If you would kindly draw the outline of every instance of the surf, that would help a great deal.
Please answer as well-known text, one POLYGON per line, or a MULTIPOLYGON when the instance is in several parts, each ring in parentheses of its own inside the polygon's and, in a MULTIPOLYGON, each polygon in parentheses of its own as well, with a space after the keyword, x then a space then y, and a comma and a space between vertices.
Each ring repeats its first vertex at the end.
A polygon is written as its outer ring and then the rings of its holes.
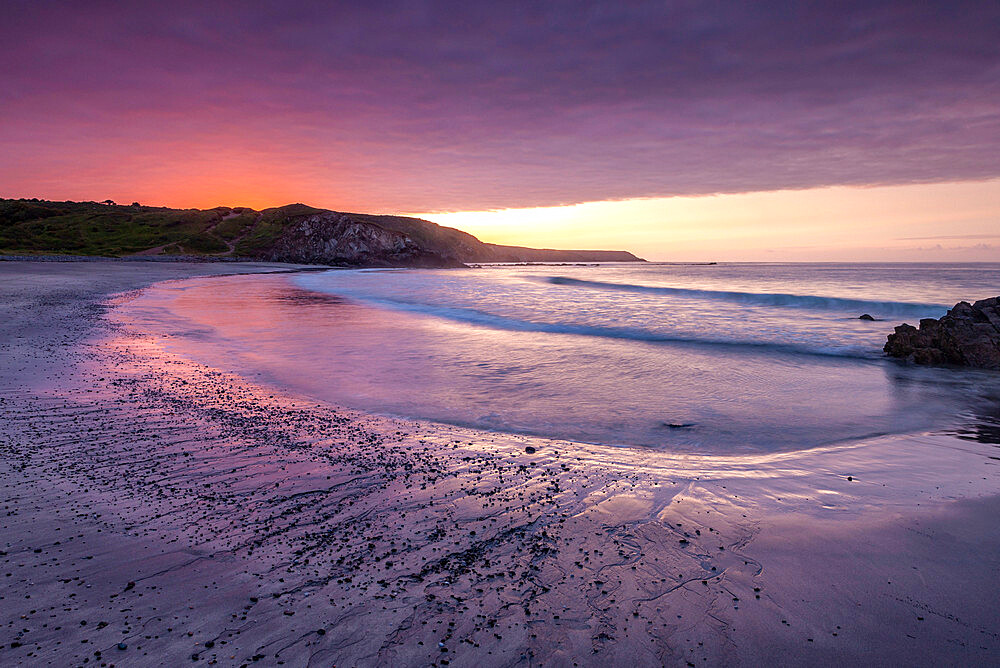
POLYGON ((919 317, 941 317, 948 309, 946 305, 888 301, 875 301, 815 295, 805 295, 780 293, 725 291, 606 282, 580 279, 564 276, 549 276, 536 279, 548 284, 602 290, 612 290, 664 295, 674 297, 717 300, 746 305, 845 312, 869 313, 880 316, 919 317))

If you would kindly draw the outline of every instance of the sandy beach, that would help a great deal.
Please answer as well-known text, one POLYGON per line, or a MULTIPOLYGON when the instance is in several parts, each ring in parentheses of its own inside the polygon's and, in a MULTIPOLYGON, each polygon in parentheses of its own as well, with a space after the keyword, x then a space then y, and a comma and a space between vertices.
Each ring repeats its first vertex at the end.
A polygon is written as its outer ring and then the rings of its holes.
POLYGON ((686 454, 555 440, 369 415, 325 403, 226 363, 210 365, 183 355, 129 318, 127 304, 152 283, 216 275, 297 270, 294 266, 237 264, 0 262, 0 665, 270 665, 313 666, 1000 665, 1000 530, 1000 449, 991 440, 922 433, 853 441, 803 451, 731 456, 686 454))

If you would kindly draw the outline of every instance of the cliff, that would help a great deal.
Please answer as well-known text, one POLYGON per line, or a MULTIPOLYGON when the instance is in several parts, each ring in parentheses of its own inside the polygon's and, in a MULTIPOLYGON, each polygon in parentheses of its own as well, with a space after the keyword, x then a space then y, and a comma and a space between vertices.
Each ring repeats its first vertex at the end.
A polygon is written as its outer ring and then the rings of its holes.
POLYGON ((186 210, 107 203, 0 199, 0 254, 68 254, 112 256, 160 256, 181 255, 220 259, 237 258, 347 266, 379 266, 454 267, 469 262, 632 262, 643 260, 625 251, 552 250, 488 244, 467 233, 417 218, 336 212, 297 204, 259 211, 243 207, 219 207, 207 210, 186 210))

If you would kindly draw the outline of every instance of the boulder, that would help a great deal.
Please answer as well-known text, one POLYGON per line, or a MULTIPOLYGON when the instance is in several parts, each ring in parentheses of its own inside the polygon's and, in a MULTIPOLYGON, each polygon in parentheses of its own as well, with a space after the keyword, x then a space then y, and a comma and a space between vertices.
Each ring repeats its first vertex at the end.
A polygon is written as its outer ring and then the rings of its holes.
POLYGON ((895 328, 894 333, 889 335, 884 350, 888 355, 922 365, 939 365, 946 364, 986 369, 1000 370, 1000 296, 972 303, 960 302, 940 319, 921 319, 917 328, 905 323, 895 328))

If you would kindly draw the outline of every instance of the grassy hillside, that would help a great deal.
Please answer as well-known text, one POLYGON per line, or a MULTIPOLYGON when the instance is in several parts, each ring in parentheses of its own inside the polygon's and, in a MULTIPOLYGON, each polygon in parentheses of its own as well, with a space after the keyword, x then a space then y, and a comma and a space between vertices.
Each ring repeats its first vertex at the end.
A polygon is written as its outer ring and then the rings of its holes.
POLYGON ((293 204, 282 207, 267 209, 259 213, 255 212, 255 218, 253 224, 244 228, 244 236, 235 243, 234 254, 240 256, 257 257, 267 250, 281 234, 289 222, 295 219, 314 214, 324 213, 324 210, 301 204, 293 204))
POLYGON ((0 252, 15 254, 39 254, 50 253, 111 256, 123 256, 142 252, 202 255, 229 253, 227 242, 240 237, 256 218, 255 214, 223 207, 206 210, 182 210, 134 205, 113 205, 90 202, 54 202, 31 200, 0 200, 0 252))
POLYGON ((121 205, 110 202, 60 202, 31 199, 0 199, 0 255, 63 254, 119 257, 131 255, 173 255, 273 259, 277 247, 284 248, 284 256, 295 256, 306 241, 314 246, 310 261, 322 261, 324 250, 345 242, 328 256, 327 263, 352 264, 387 262, 438 262, 440 266, 453 266, 459 262, 522 261, 629 261, 638 259, 625 252, 589 251, 552 251, 485 244, 467 233, 416 218, 381 215, 339 213, 298 204, 257 211, 242 207, 219 207, 207 210, 121 205), (370 242, 379 237, 393 239, 408 238, 405 260, 396 251, 361 249, 352 261, 348 253, 358 250, 362 237, 370 242), (340 227, 326 227, 329 238, 302 236, 307 227, 319 220, 336 223, 340 227))
POLYGON ((440 252, 450 252, 460 248, 465 251, 464 255, 474 249, 478 250, 486 245, 471 234, 453 228, 443 227, 435 223, 421 219, 401 216, 361 214, 349 214, 355 219, 376 224, 382 227, 404 233, 422 246, 440 252))
MULTIPOLYGON (((293 204, 258 212, 248 208, 219 207, 205 210, 110 204, 93 202, 65 202, 0 199, 0 254, 67 254, 118 257, 137 254, 257 257, 261 255, 275 242, 291 221, 326 211, 302 204, 293 204)), ((425 221, 387 216, 352 214, 353 218, 410 234, 417 243, 434 245, 433 236, 421 230, 419 224, 434 225, 425 221), (409 224, 390 224, 393 219, 413 222, 409 224)), ((452 230, 477 244, 471 235, 452 230)))

